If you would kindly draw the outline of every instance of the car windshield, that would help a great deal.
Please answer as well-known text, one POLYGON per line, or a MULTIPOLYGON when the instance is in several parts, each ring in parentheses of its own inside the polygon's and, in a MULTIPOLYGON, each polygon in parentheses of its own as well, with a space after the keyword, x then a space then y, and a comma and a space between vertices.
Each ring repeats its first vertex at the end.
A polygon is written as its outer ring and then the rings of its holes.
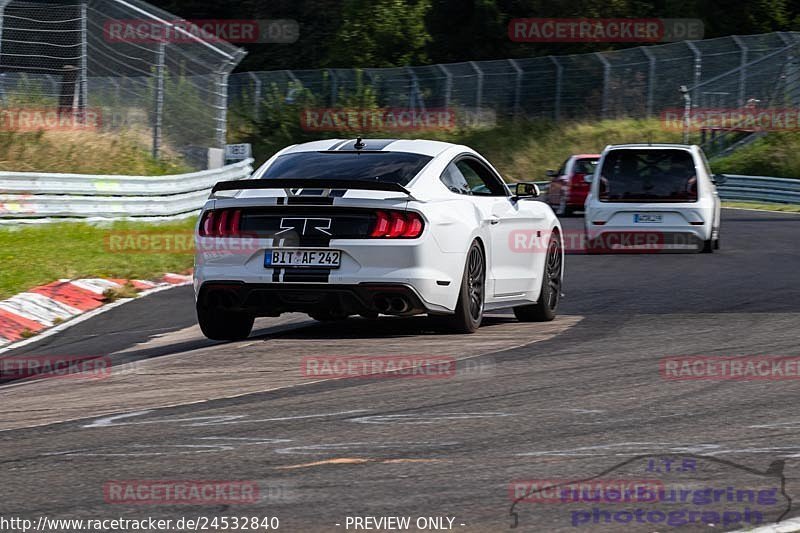
POLYGON ((659 202, 684 202, 697 200, 697 180, 695 167, 690 152, 678 149, 650 149, 636 150, 624 149, 610 152, 605 158, 600 174, 599 197, 602 202, 632 202, 636 201, 659 202))
POLYGON ((380 151, 332 152, 299 152, 279 156, 261 177, 266 179, 275 178, 347 180, 375 180, 405 185, 411 181, 433 157, 413 153, 380 151))

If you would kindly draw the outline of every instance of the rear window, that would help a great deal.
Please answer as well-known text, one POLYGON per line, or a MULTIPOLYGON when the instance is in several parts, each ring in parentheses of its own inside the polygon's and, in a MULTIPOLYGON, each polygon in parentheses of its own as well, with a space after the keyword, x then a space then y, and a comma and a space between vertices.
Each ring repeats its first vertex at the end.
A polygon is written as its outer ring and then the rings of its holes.
POLYGON ((599 159, 580 159, 575 162, 573 170, 573 174, 593 174, 599 159))
POLYGON ((607 202, 688 202, 697 200, 697 179, 692 154, 684 150, 661 149, 657 150, 637 150, 623 149, 609 152, 605 157, 599 177, 599 200, 607 202))
POLYGON ((400 152, 369 151, 355 152, 330 152, 299 152, 280 156, 272 163, 261 178, 307 179, 311 178, 337 180, 375 180, 405 185, 413 179, 432 158, 424 155, 400 152))

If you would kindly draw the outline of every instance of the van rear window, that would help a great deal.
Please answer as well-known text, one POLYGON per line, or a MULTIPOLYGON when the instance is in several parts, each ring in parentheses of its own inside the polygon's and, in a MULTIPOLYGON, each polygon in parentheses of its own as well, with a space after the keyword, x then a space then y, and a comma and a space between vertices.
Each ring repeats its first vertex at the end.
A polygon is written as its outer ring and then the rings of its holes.
POLYGON ((599 177, 599 200, 605 202, 690 202, 697 201, 697 174, 691 153, 685 150, 671 149, 621 149, 607 153, 599 177))

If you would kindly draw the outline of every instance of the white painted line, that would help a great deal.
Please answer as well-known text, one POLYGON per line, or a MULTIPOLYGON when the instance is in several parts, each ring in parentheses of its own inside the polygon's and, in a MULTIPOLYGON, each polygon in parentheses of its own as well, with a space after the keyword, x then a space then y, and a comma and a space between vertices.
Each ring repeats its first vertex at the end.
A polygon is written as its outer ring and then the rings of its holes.
POLYGON ((16 315, 39 323, 49 327, 53 325, 56 320, 64 320, 81 314, 80 310, 59 302, 40 294, 27 292, 13 296, 6 300, 0 302, 0 308, 16 315))
POLYGON ((730 533, 790 533, 800 531, 800 518, 793 518, 773 524, 758 527, 754 529, 738 530, 730 533))
POLYGON ((800 215, 800 212, 782 211, 773 210, 765 209, 747 208, 739 207, 732 207, 722 206, 722 209, 731 209, 747 211, 753 211, 763 213, 787 214, 794 215, 800 215))
POLYGON ((133 298, 121 299, 78 316, 40 333, 35 336, 13 344, 0 348, 0 354, 27 345, 56 334, 69 328, 131 301, 159 292, 188 284, 179 285, 169 284, 161 284, 152 289, 149 289, 138 294, 137 298, 133 298))
POLYGON ((121 287, 119 283, 114 282, 104 279, 95 278, 91 279, 81 279, 72 281, 72 284, 78 287, 96 294, 102 295, 106 290, 121 287))

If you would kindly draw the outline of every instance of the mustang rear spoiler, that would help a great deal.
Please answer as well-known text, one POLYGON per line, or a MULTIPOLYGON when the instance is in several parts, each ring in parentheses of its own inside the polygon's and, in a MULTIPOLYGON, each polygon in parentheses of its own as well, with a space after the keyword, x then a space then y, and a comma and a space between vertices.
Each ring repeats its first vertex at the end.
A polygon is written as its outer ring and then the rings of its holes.
POLYGON ((218 191, 264 189, 284 189, 289 196, 293 196, 292 189, 321 189, 326 191, 348 189, 375 191, 382 191, 399 192, 411 197, 411 192, 400 184, 373 180, 340 180, 318 179, 308 178, 310 179, 250 179, 218 182, 212 189, 212 195, 218 191))

